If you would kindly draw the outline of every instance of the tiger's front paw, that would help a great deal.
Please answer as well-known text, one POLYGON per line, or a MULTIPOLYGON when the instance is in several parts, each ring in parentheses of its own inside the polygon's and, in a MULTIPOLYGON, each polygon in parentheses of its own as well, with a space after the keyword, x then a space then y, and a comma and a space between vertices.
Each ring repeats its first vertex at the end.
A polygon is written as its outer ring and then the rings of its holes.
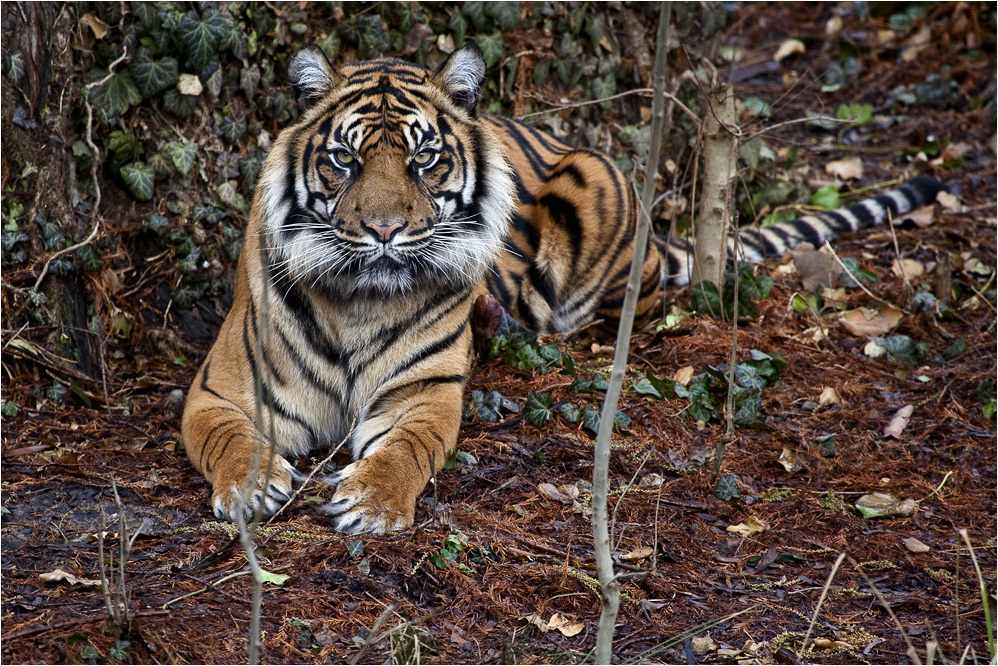
MULTIPOLYGON (((242 493, 245 475, 234 474, 222 479, 217 473, 213 486, 212 505, 214 514, 218 519, 233 522, 237 521, 237 512, 241 510, 245 521, 251 520, 259 507, 263 519, 270 518, 292 497, 292 480, 301 476, 282 456, 275 456, 270 478, 266 479, 266 469, 260 471, 258 483, 247 501, 243 501, 242 493)), ((266 458, 262 464, 266 467, 266 458)))
POLYGON ((354 462, 325 480, 337 486, 333 499, 322 509, 332 517, 332 525, 339 531, 350 533, 386 533, 411 527, 414 521, 415 499, 422 486, 412 490, 412 479, 399 478, 397 468, 385 467, 384 462, 372 457, 354 462))

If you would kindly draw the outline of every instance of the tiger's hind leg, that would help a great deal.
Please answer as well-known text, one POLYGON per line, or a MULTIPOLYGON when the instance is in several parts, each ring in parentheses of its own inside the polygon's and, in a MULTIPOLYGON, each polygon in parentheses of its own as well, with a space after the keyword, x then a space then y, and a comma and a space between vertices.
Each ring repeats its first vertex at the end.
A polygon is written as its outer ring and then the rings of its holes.
MULTIPOLYGON (((533 195, 518 207, 511 230, 510 248, 498 262, 495 274, 488 276, 490 290, 513 316, 530 329, 542 333, 571 331, 599 317, 609 322, 617 320, 621 313, 634 247, 637 205, 632 185, 607 156, 592 150, 573 150, 559 156, 542 181, 536 183, 524 181, 525 189, 533 195)), ((657 247, 649 242, 643 267, 637 314, 639 318, 651 312, 658 298, 661 272, 657 247)))

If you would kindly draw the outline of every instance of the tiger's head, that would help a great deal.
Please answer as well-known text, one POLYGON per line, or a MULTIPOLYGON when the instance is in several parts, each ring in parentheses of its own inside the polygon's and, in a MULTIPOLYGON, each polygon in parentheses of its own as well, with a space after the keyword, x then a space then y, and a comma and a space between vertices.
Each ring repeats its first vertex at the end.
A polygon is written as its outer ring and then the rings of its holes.
POLYGON ((355 63, 334 70, 316 46, 297 52, 288 66, 301 113, 297 121, 279 134, 266 161, 254 205, 272 273, 281 281, 323 286, 342 294, 366 293, 387 296, 435 285, 463 285, 478 282, 503 246, 516 197, 511 168, 498 139, 476 117, 474 111, 486 67, 479 47, 472 42, 454 52, 435 74, 401 60, 381 59, 355 63))

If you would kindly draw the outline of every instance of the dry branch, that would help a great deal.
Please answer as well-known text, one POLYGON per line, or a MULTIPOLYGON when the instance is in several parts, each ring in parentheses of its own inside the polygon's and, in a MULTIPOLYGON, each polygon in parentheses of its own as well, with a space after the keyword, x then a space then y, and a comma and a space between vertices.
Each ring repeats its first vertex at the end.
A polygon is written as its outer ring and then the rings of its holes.
POLYGON ((651 224, 650 207, 654 197, 665 111, 666 49, 671 2, 662 2, 656 46, 651 137, 645 172, 645 179, 635 233, 633 256, 618 331, 612 371, 602 410, 594 455, 593 494, 592 502, 594 543, 601 594, 603 603, 600 617, 595 654, 595 663, 611 664, 614 629, 619 608, 619 585, 614 574, 608 520, 608 473, 611 438, 615 415, 622 388, 630 346, 630 341, 651 224))

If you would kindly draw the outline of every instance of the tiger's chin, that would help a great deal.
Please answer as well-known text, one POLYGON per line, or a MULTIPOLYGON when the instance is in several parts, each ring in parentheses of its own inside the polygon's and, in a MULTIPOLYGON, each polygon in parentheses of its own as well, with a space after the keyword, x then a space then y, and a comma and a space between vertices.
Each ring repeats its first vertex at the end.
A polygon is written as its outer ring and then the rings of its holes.
POLYGON ((386 298, 407 296, 416 292, 458 289, 469 285, 472 281, 465 275, 433 266, 398 261, 386 258, 381 258, 349 272, 344 271, 326 281, 326 286, 335 292, 344 296, 357 297, 386 298))
POLYGON ((411 267, 393 262, 389 264, 385 264, 363 269, 355 276, 352 292, 358 293, 376 294, 387 297, 405 295, 415 290, 418 285, 416 273, 411 267))

